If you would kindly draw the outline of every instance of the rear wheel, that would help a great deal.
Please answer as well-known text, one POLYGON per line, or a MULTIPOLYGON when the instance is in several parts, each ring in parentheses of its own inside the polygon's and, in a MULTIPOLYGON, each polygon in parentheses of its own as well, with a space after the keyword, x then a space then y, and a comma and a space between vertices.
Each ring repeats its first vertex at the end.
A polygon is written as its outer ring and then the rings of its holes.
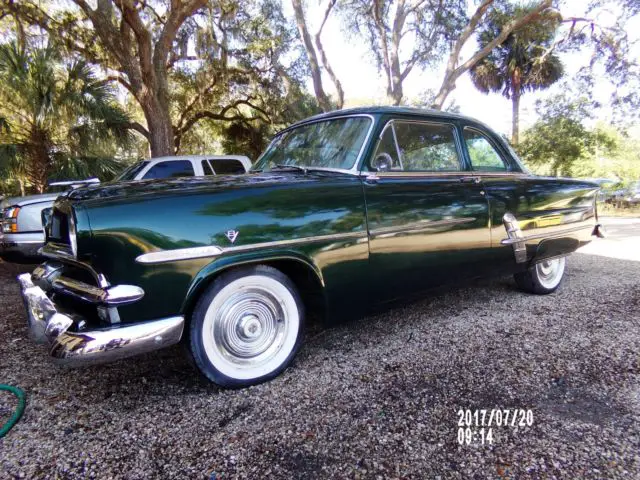
POLYGON ((524 272, 516 273, 514 276, 516 283, 520 289, 529 293, 540 294, 548 294, 554 292, 560 285, 564 276, 565 266, 565 257, 552 259, 543 261, 532 266, 524 272))
POLYGON ((190 349, 197 366, 208 379, 223 387, 242 387, 256 384, 272 379, 284 371, 294 358, 302 343, 304 331, 304 311, 302 302, 295 286, 288 277, 278 270, 264 265, 259 265, 230 271, 217 278, 200 298, 192 315, 190 334, 190 349))

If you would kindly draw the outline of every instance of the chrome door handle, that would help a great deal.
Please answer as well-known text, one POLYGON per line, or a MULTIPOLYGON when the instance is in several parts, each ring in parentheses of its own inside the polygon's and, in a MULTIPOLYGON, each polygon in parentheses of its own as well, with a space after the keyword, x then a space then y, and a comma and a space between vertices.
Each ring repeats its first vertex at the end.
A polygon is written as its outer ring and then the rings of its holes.
POLYGON ((378 182, 379 178, 377 175, 373 174, 370 174, 365 177, 365 183, 370 184, 375 184, 378 182))
POLYGON ((461 177, 460 180, 463 183, 473 183, 477 184, 481 182, 481 181, 480 177, 474 176, 469 176, 465 177, 461 177))

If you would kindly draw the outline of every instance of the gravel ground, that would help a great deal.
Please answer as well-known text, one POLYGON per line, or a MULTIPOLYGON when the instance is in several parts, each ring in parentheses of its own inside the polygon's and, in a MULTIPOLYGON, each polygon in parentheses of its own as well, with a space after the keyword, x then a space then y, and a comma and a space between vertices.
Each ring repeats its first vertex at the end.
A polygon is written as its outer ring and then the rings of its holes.
MULTIPOLYGON (((220 390, 201 380, 176 347, 112 365, 66 371, 48 363, 45 352, 29 340, 14 275, 26 268, 0 263, 0 382, 21 386, 28 393, 28 405, 22 421, 0 442, 0 477, 5 478, 431 478, 640 478, 640 262, 579 253, 569 259, 566 281, 555 295, 540 297, 517 293, 510 278, 479 282, 462 288, 435 293, 411 305, 320 332, 308 340, 293 367, 268 384, 237 391, 220 390), (494 445, 458 445, 458 409, 533 409, 533 426, 493 428, 494 445)), ((13 402, 0 392, 0 417, 7 418, 13 402)))

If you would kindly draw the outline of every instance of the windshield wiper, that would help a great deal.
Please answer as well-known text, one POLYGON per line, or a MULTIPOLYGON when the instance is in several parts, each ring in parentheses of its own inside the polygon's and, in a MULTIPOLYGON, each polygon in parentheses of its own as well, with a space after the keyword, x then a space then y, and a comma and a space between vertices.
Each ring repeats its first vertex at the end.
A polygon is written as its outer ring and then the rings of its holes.
POLYGON ((308 167, 304 167, 296 165, 282 164, 276 164, 275 166, 271 167, 271 170, 279 168, 282 169, 293 169, 301 171, 305 174, 307 173, 308 169, 308 167))

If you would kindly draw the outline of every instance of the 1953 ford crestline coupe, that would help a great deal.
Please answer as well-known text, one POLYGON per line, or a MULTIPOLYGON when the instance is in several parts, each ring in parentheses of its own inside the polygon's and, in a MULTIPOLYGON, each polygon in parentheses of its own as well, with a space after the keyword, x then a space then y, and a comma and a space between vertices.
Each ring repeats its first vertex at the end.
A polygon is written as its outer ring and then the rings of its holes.
POLYGON ((109 361, 157 349, 184 340, 200 371, 213 382, 225 386, 246 386, 274 378, 289 365, 302 344, 306 311, 319 311, 328 319, 360 314, 367 306, 396 299, 431 287, 486 275, 514 274, 517 285, 526 292, 541 294, 554 292, 563 278, 566 256, 600 233, 596 210, 597 185, 585 181, 538 177, 526 172, 506 142, 482 124, 470 119, 440 112, 400 108, 367 108, 326 113, 295 124, 277 135, 248 175, 117 183, 80 188, 56 200, 47 229, 47 241, 41 252, 50 260, 19 278, 34 338, 49 344, 52 358, 73 365, 109 361))

